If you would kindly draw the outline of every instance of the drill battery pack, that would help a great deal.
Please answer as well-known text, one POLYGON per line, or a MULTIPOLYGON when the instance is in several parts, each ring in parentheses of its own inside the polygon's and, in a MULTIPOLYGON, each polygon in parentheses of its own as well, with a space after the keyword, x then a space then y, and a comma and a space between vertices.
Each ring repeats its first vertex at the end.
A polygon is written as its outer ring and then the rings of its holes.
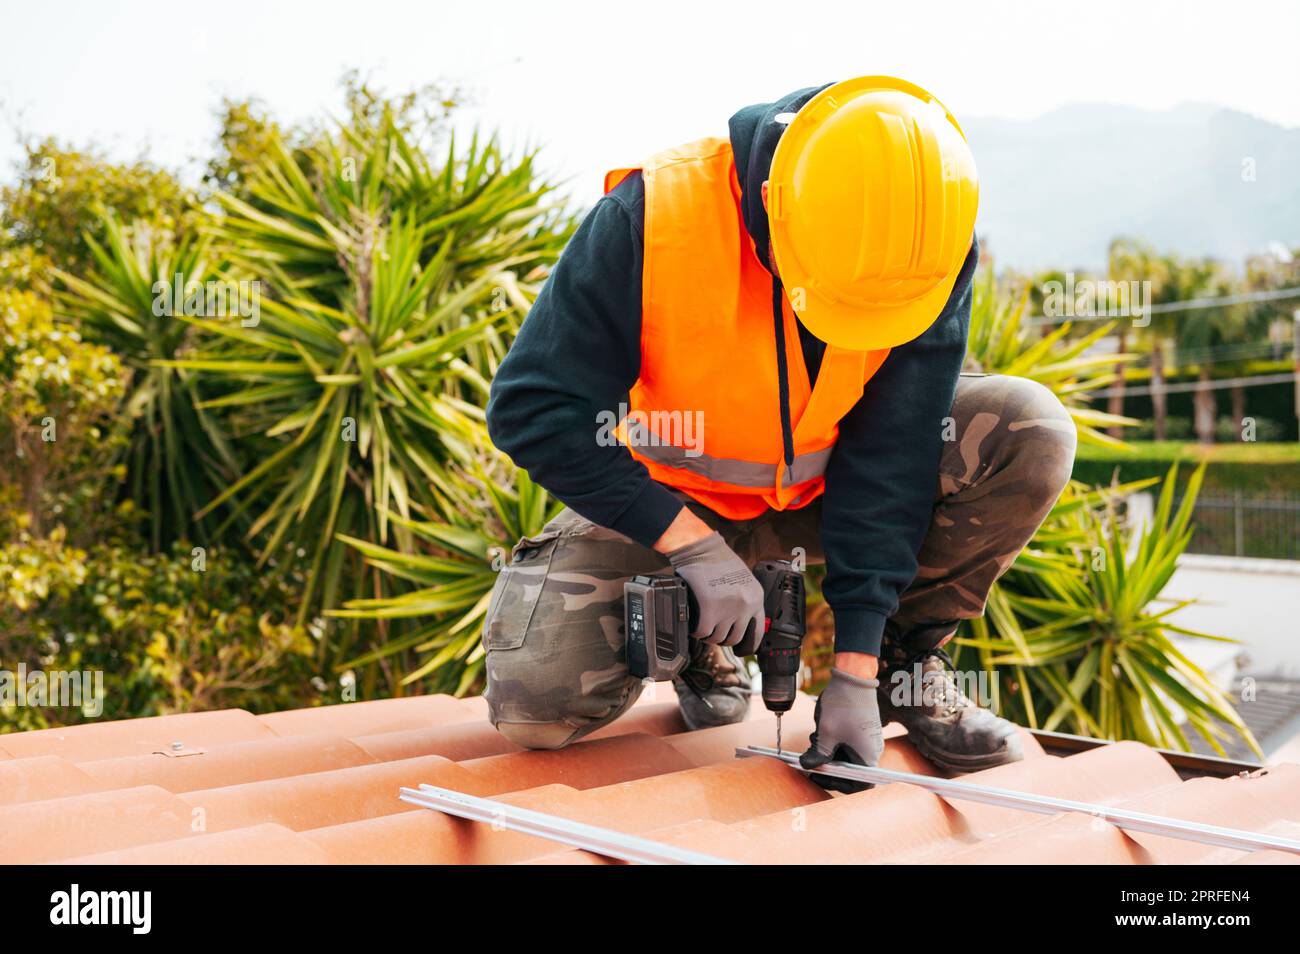
POLYGON ((636 678, 663 681, 671 680, 685 668, 689 657, 690 607, 688 589, 684 581, 676 575, 637 575, 624 583, 626 645, 626 654, 629 673, 636 678))

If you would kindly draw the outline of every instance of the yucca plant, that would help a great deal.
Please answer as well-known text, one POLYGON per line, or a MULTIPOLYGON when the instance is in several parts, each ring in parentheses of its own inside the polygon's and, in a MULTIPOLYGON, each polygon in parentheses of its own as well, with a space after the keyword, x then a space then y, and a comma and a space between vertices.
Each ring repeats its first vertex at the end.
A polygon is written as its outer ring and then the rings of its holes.
POLYGON ((1153 609, 1192 536, 1191 513, 1205 467, 1192 474, 1178 510, 1172 509, 1178 471, 1175 464, 1164 480, 1152 522, 1141 528, 1128 528, 1117 512, 1115 501, 1153 481, 1091 491, 1073 484, 1058 503, 1031 544, 992 591, 984 618, 972 621, 959 639, 958 666, 972 650, 982 670, 997 673, 993 702, 1002 715, 1028 726, 1108 739, 1137 739, 1153 746, 1189 750, 1188 727, 1222 754, 1220 724, 1230 725, 1261 755, 1260 748, 1226 696, 1174 641, 1174 635, 1226 642, 1233 640, 1187 629, 1170 618, 1191 600, 1153 609))
POLYGON ((403 686, 425 679, 434 691, 466 692, 478 684, 483 668, 482 629, 496 575, 508 559, 511 548, 519 538, 536 535, 561 507, 523 471, 496 474, 480 473, 476 482, 478 492, 490 503, 487 511, 452 514, 447 522, 402 520, 421 545, 418 551, 402 551, 347 537, 341 538, 364 555, 368 563, 378 570, 416 585, 417 589, 391 598, 350 600, 345 609, 328 611, 330 616, 356 619, 418 619, 418 628, 340 666, 365 666, 409 653, 416 662, 401 679, 403 686))
MULTIPOLYGON (((231 392, 202 405, 225 414, 232 429, 262 441, 261 459, 204 506, 205 515, 228 503, 251 520, 246 534, 267 566, 299 563, 307 578, 299 619, 306 621, 347 600, 401 595, 407 583, 362 560, 353 542, 414 553, 421 521, 461 525, 483 506, 484 493, 466 478, 494 458, 483 423, 489 376, 534 291, 526 276, 555 260, 573 225, 569 217, 546 203, 551 187, 537 178, 531 153, 512 161, 494 141, 473 140, 466 150, 451 144, 441 166, 429 161, 387 112, 377 124, 361 117, 335 135, 292 149, 276 135, 264 164, 248 180, 245 199, 219 195, 224 211, 211 234, 231 263, 228 276, 261 282, 260 321, 253 328, 234 323, 207 326, 219 342, 197 356, 165 363, 221 380, 231 392)), ((321 642, 322 662, 330 666, 355 649, 361 622, 321 642)), ((366 629, 378 647, 402 634, 382 623, 366 629)))
POLYGON ((182 283, 203 285, 218 276, 218 267, 207 241, 189 236, 180 239, 139 222, 130 228, 105 212, 102 245, 89 235, 85 237, 95 268, 84 278, 56 269, 60 287, 55 296, 60 315, 75 324, 88 339, 110 347, 130 369, 131 379, 123 404, 120 426, 126 431, 126 492, 149 515, 151 547, 158 552, 174 539, 209 540, 215 528, 216 518, 198 516, 200 509, 239 472, 236 456, 218 423, 203 409, 195 375, 181 366, 159 363, 180 356, 195 341, 194 329, 164 306, 171 302, 170 289, 180 275, 182 283))
POLYGON ((1115 323, 1108 323, 1081 337, 1070 338, 1071 324, 1062 324, 1040 338, 1026 320, 1027 288, 1017 295, 999 294, 992 268, 984 268, 974 279, 967 357, 967 370, 1021 376, 1038 382, 1053 390, 1073 417, 1081 442, 1120 447, 1124 444, 1098 428, 1138 424, 1136 420, 1096 410, 1087 404, 1092 394, 1114 383, 1117 377, 1116 364, 1137 359, 1135 355, 1087 354, 1094 345, 1111 332, 1115 323))

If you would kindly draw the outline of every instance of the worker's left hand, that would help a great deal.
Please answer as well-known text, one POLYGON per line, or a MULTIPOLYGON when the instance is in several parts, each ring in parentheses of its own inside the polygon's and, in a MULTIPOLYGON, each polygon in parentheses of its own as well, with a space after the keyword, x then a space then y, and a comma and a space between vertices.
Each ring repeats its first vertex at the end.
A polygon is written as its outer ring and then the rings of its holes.
MULTIPOLYGON (((833 667, 830 681, 819 697, 815 709, 816 728, 810 739, 810 746, 799 759, 805 769, 811 770, 833 760, 869 766, 877 765, 884 747, 877 695, 878 679, 858 677, 833 667)), ((871 785, 812 773, 811 778, 825 788, 847 792, 861 791, 871 785)))
POLYGON ((741 642, 748 632, 762 632, 764 625, 764 595, 762 587, 748 567, 726 543, 718 532, 713 531, 700 540, 669 552, 667 557, 675 572, 685 581, 698 603, 699 611, 695 631, 690 635, 710 643, 733 646, 741 642))

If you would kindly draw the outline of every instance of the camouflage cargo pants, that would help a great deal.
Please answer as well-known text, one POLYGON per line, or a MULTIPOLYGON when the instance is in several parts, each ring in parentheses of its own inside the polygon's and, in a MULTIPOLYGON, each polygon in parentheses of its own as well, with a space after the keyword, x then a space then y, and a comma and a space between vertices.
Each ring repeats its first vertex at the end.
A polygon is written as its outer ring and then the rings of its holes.
MULTIPOLYGON (((536 536, 520 540, 495 586, 485 625, 487 695, 492 723, 510 740, 529 748, 559 748, 620 717, 641 694, 643 683, 627 674, 622 626, 622 588, 629 576, 667 570, 663 556, 566 509, 536 536)), ((958 620, 981 616, 989 589, 1035 532, 1070 476, 1075 446, 1075 426, 1057 399, 1043 386, 1016 377, 962 375, 951 412, 953 439, 944 445, 931 524, 918 555, 918 575, 902 595, 890 629, 913 649, 933 646, 952 633, 958 620)), ((810 563, 820 561, 820 507, 817 501, 801 510, 769 511, 752 520, 730 521, 689 499, 688 503, 748 563, 789 557, 794 546, 803 546, 810 563)))

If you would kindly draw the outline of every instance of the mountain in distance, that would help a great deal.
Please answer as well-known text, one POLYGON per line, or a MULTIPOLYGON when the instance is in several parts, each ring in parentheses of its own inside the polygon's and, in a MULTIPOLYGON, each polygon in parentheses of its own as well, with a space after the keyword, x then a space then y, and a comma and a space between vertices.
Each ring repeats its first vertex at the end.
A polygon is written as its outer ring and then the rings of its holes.
POLYGON ((1300 244, 1300 129, 1283 127, 1235 110, 1196 102, 1161 111, 1102 104, 1067 105, 1028 121, 975 118, 963 121, 981 176, 981 205, 977 229, 998 269, 1103 268, 1109 241, 1122 234, 1143 239, 1161 252, 1218 257, 1235 263, 1277 241, 1292 249, 1300 244))

